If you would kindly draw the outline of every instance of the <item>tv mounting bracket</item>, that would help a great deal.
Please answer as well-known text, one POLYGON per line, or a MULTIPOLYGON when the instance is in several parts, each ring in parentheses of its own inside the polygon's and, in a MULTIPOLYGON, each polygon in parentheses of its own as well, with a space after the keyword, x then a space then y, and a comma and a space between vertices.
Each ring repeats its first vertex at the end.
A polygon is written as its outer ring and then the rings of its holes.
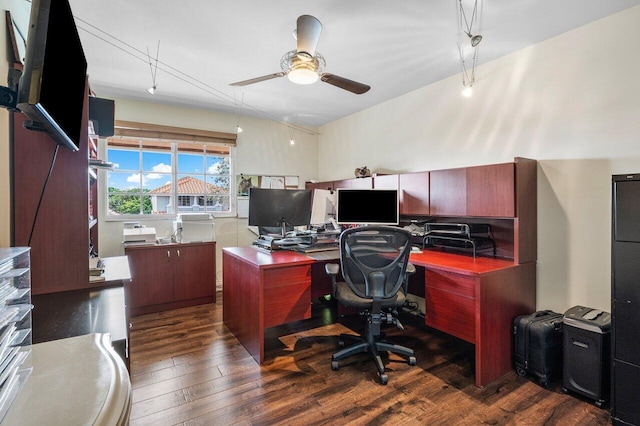
POLYGON ((16 107, 17 103, 17 93, 7 87, 0 86, 0 106, 8 109, 12 111, 18 111, 16 107))

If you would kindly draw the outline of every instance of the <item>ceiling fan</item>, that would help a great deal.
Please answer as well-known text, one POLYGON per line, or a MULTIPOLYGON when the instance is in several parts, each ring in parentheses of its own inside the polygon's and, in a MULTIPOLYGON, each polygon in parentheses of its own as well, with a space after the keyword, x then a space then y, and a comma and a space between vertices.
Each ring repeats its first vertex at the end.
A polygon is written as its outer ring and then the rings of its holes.
POLYGON ((280 63, 282 71, 259 77, 233 83, 230 86, 244 86, 280 77, 287 76, 289 80, 297 84, 313 84, 319 79, 325 82, 356 94, 363 94, 369 90, 370 86, 329 73, 324 72, 326 63, 324 58, 316 49, 322 26, 318 19, 309 15, 303 15, 297 18, 297 27, 293 34, 297 41, 297 49, 285 53, 281 59, 280 63))

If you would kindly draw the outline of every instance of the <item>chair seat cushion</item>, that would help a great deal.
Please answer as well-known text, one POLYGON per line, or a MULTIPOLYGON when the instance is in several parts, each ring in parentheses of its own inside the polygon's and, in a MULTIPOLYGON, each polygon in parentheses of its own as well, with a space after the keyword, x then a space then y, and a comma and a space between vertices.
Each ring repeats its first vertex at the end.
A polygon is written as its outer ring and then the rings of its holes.
MULTIPOLYGON (((353 293, 346 282, 336 282, 336 294, 337 298, 343 305, 358 308, 367 308, 372 306, 372 299, 362 298, 353 293)), ((397 308, 403 306, 405 302, 405 294, 400 290, 391 298, 382 299, 381 304, 381 308, 397 308)))

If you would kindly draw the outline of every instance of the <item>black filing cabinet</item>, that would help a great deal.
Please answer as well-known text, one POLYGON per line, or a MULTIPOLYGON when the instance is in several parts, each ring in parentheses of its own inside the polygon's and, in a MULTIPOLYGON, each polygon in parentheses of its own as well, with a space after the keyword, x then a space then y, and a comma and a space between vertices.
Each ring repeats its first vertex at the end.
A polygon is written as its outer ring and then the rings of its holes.
POLYGON ((640 404, 638 399, 640 394, 640 226, 640 174, 631 174, 627 175, 613 175, 612 180, 612 299, 611 307, 612 319, 612 376, 611 409, 612 423, 622 425, 640 425, 640 404))
POLYGON ((597 406, 601 406, 609 400, 611 379, 610 354, 611 349, 610 344, 611 318, 610 313, 595 309, 579 306, 575 306, 565 312, 563 319, 563 390, 575 392, 593 400, 597 406))

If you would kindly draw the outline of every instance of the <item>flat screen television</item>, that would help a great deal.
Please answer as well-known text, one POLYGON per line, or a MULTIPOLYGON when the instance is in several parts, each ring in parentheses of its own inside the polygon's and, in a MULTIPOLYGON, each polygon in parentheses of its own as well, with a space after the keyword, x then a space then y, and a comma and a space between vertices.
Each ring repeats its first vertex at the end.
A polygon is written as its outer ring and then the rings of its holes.
POLYGON ((67 0, 32 0, 31 11, 25 58, 24 69, 18 85, 17 106, 19 110, 27 115, 31 121, 24 126, 31 129, 47 131, 58 144, 75 151, 79 149, 83 124, 83 110, 85 99, 85 92, 87 64, 70 6, 67 0))
POLYGON ((338 188, 337 193, 336 220, 338 224, 381 225, 397 225, 399 222, 399 209, 398 194, 397 190, 369 189, 348 189, 338 188))
POLYGON ((249 204, 248 223, 250 226, 267 227, 281 227, 284 231, 287 227, 302 226, 309 226, 311 214, 311 190, 305 190, 275 189, 255 188, 251 187, 249 194, 249 204))

